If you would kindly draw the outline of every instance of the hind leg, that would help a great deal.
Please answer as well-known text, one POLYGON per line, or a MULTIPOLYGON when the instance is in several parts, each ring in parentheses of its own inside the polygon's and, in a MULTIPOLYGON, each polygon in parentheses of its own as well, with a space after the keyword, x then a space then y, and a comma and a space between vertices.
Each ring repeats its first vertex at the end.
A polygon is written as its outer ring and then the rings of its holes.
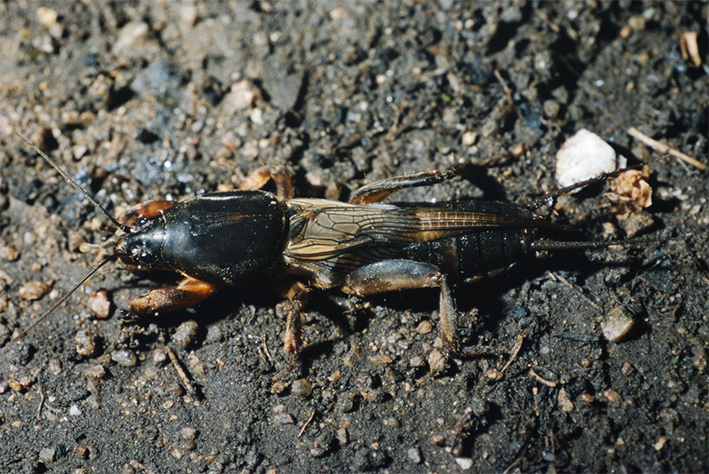
POLYGON ((360 267, 348 275, 346 283, 342 288, 343 292, 359 296, 364 296, 399 290, 425 288, 439 288, 439 336, 445 348, 454 353, 459 353, 459 347, 456 335, 457 327, 457 313, 453 296, 445 274, 433 265, 409 260, 387 260, 360 267))

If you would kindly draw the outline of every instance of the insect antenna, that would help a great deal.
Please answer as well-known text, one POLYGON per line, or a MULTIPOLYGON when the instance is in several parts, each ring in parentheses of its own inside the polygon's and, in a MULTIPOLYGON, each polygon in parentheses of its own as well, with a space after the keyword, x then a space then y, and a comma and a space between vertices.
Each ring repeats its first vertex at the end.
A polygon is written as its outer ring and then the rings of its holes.
POLYGON ((543 206, 551 206, 559 196, 565 195, 577 190, 597 183, 604 182, 621 174, 626 171, 641 168, 642 166, 651 164, 669 157, 668 153, 648 161, 616 170, 611 172, 603 173, 598 176, 571 184, 554 190, 548 193, 538 197, 532 200, 525 205, 531 212, 543 206))
POLYGON ((126 233, 130 232, 131 227, 121 223, 103 207, 80 185, 63 169, 59 165, 55 160, 50 157, 38 147, 23 136, 18 132, 14 132, 23 142, 37 153, 48 163, 73 187, 78 191, 97 209, 104 215, 113 226, 126 233))
MULTIPOLYGON (((71 186, 78 191, 97 209, 104 215, 112 226, 125 233, 131 232, 131 227, 120 222, 113 216, 102 206, 80 185, 52 158, 45 153, 37 146, 24 137, 18 132, 14 132, 25 144, 31 148, 56 170, 71 186)), ((88 280, 98 272, 103 267, 108 263, 116 260, 119 256, 114 254, 106 257, 97 264, 65 295, 50 309, 28 327, 22 330, 19 335, 13 338, 11 343, 21 339, 32 329, 47 318, 88 280)), ((103 245, 95 246, 101 248, 108 245, 110 241, 103 245)), ((84 250, 91 248, 88 243, 84 250)))
POLYGON ((118 256, 116 255, 109 255, 92 268, 81 280, 50 309, 47 311, 39 318, 29 326, 21 331, 20 334, 15 337, 10 341, 13 343, 21 339, 32 329, 47 318, 50 315, 87 281, 105 265, 109 262, 116 260, 118 256))

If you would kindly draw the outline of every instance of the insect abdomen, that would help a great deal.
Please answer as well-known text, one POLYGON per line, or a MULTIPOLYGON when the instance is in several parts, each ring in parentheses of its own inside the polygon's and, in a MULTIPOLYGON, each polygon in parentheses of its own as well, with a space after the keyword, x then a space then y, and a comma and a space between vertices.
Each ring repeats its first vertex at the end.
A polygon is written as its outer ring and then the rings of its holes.
MULTIPOLYGON (((492 276, 524 258, 529 252, 529 243, 534 239, 535 229, 528 227, 484 227, 471 227, 470 231, 457 236, 413 245, 406 249, 406 258, 433 264, 454 279, 465 280, 473 280, 486 276, 492 276)), ((534 217, 528 210, 517 205, 506 203, 468 201, 448 203, 448 209, 459 211, 491 214, 517 218, 527 222, 534 217)))

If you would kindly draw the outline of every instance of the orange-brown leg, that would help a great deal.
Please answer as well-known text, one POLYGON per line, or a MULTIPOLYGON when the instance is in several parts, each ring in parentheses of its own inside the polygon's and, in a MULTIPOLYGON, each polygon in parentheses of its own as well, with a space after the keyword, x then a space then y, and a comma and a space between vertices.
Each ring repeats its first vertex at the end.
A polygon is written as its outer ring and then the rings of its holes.
POLYGON ((276 197, 281 200, 289 199, 293 197, 293 185, 289 174, 285 166, 281 165, 267 165, 258 168, 247 175, 241 182, 239 188, 242 189, 261 189, 272 179, 276 188, 276 197))
POLYGON ((188 308, 194 306, 203 301, 212 295, 217 291, 217 286, 213 284, 187 277, 176 286, 172 287, 164 287, 153 289, 142 295, 132 299, 130 306, 130 313, 135 316, 156 316, 160 314, 172 312, 188 308))
POLYGON ((121 223, 130 226, 134 226, 140 218, 150 218, 155 216, 161 211, 165 210, 171 207, 175 204, 175 201, 159 200, 150 200, 141 203, 130 208, 121 218, 121 223))

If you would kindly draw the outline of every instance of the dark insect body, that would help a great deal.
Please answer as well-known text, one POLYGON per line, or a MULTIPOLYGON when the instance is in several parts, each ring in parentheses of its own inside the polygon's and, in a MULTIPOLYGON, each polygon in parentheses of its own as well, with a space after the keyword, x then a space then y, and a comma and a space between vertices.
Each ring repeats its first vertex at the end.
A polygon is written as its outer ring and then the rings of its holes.
MULTIPOLYGON (((440 289, 440 338, 449 349, 456 350, 456 311, 450 286, 497 274, 536 251, 605 247, 619 242, 587 242, 555 240, 557 236, 574 231, 571 227, 551 222, 535 214, 535 207, 571 190, 607 179, 608 175, 562 189, 525 207, 510 203, 466 200, 437 203, 383 203, 383 198, 400 189, 434 184, 456 176, 455 170, 427 172, 379 181, 356 190, 349 202, 293 197, 290 180, 282 167, 266 167, 256 170, 246 181, 249 187, 260 188, 272 178, 276 186, 275 194, 256 189, 204 194, 180 202, 148 201, 131 209, 121 223, 109 215, 49 157, 20 136, 121 230, 114 243, 114 253, 98 264, 75 289, 107 262, 117 260, 134 269, 169 270, 183 275, 184 279, 175 286, 156 288, 132 300, 129 312, 136 318, 152 316, 193 306, 209 297, 221 287, 238 285, 264 273, 279 281, 292 305, 288 318, 284 343, 286 353, 295 357, 302 345, 300 314, 310 290, 337 288, 347 294, 361 297, 391 291, 432 287, 440 289)), ((42 317, 40 321, 66 300, 70 292, 42 317)))

